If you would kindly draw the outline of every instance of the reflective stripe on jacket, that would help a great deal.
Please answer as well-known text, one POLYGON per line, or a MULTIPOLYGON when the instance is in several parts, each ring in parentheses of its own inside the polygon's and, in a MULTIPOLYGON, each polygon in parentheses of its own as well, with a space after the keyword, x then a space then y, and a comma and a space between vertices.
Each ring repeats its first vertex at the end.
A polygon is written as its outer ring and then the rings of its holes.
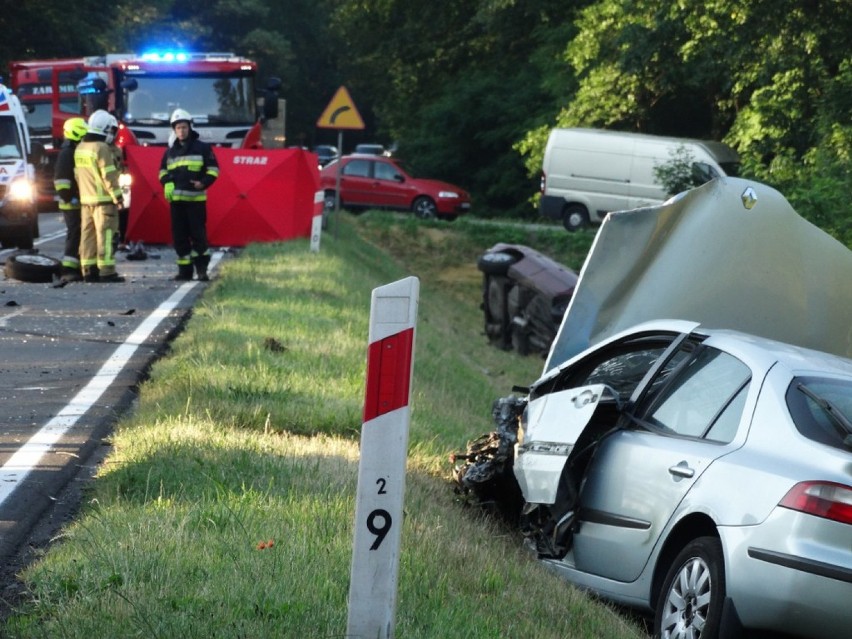
POLYGON ((78 144, 74 154, 75 173, 80 193, 80 202, 85 205, 110 204, 118 204, 121 200, 121 190, 119 184, 119 170, 115 163, 115 156, 110 146, 102 141, 84 141, 78 144))
POLYGON ((172 201, 207 201, 206 189, 210 187, 219 176, 219 166, 211 146, 201 141, 196 131, 192 130, 189 138, 184 144, 177 140, 166 151, 162 160, 159 175, 160 183, 165 184, 169 182, 174 183, 175 187, 172 197, 172 201), (192 185, 192 181, 200 181, 204 186, 204 190, 198 190, 192 185))

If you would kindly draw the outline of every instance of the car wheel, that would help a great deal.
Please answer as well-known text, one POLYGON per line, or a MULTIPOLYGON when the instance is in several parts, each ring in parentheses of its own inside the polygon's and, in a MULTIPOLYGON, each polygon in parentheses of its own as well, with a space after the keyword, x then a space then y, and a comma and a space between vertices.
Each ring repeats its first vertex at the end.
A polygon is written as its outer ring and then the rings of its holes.
POLYGON ((9 255, 5 260, 4 273, 7 278, 33 283, 49 283, 53 281, 53 277, 60 274, 61 263, 58 259, 41 255, 35 252, 22 252, 9 255))
POLYGON ((566 206, 563 210, 563 227, 570 232, 574 232, 583 228, 589 224, 589 215, 587 209, 583 206, 579 204, 572 204, 566 206))
POLYGON ((666 576, 656 604, 654 637, 665 639, 716 637, 719 630, 723 605, 726 594, 724 563, 721 541, 714 537, 701 537, 690 542, 675 558, 666 576))
POLYGON ((335 193, 330 191, 326 191, 324 195, 324 209, 329 210, 334 210, 336 205, 336 197, 335 193))
POLYGON ((477 265, 478 269, 485 274, 489 275, 506 276, 510 267, 520 259, 518 255, 512 253, 499 251, 487 252, 483 254, 478 258, 477 265))
POLYGON ((487 335, 492 341, 499 342, 500 347, 507 350, 511 347, 510 320, 507 305, 508 290, 510 283, 506 277, 487 277, 485 296, 485 327, 487 335))
POLYGON ((430 198, 426 196, 420 196, 414 200, 412 207, 416 217, 420 219, 435 219, 437 216, 437 207, 434 201, 430 198))

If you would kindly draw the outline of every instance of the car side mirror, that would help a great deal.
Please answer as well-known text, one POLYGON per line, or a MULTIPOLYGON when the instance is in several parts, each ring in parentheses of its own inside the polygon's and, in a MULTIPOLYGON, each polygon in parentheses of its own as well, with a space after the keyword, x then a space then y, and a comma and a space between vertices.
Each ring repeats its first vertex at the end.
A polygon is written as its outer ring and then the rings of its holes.
POLYGON ((403 183, 405 182, 405 178, 403 175, 399 174, 395 174, 393 178, 395 182, 403 183))

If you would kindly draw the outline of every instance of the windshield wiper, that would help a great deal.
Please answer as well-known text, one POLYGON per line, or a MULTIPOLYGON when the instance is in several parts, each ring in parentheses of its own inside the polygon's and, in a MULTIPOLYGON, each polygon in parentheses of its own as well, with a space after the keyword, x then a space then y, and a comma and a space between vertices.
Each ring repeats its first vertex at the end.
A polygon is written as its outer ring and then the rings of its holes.
POLYGON ((818 406, 822 408, 832 421, 841 437, 843 437, 843 442, 846 447, 852 448, 852 421, 838 408, 829 400, 823 397, 802 383, 797 383, 797 389, 815 402, 818 406))

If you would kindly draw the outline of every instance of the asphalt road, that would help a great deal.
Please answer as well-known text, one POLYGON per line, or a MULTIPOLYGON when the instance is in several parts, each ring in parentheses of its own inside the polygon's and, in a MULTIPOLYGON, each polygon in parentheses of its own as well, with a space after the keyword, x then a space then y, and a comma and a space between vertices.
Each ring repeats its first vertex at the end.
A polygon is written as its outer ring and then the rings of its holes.
MULTIPOLYGON (((28 283, 2 276, 0 283, 0 561, 7 572, 20 561, 39 526, 48 537, 73 510, 71 492, 89 476, 107 448, 106 439, 117 418, 132 405, 138 383, 188 317, 194 302, 207 284, 196 282, 174 282, 175 254, 169 246, 146 247, 147 260, 129 261, 120 253, 116 270, 127 278, 125 283, 94 284, 74 283, 63 286, 28 283)), ((63 255, 64 224, 58 212, 40 214, 41 237, 35 243, 40 254, 58 258, 63 255)), ((213 276, 220 260, 230 253, 222 250, 214 255, 210 270, 213 276)), ((2 250, 0 260, 4 262, 11 250, 2 250)))

